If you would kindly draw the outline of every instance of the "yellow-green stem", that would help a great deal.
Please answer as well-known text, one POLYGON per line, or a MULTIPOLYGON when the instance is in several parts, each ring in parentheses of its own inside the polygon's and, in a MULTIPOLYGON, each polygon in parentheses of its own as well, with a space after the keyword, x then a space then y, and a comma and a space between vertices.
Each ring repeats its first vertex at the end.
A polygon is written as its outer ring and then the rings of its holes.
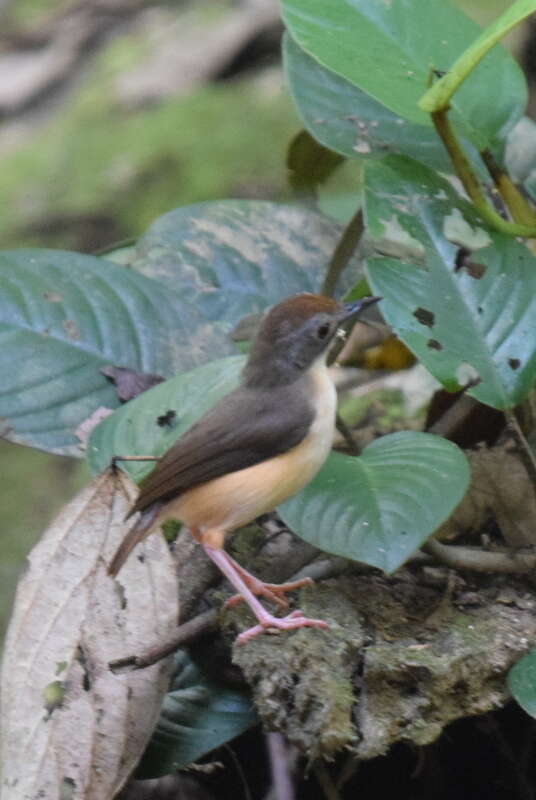
POLYGON ((444 144, 448 152, 456 173, 460 179, 466 191, 483 220, 498 231, 512 235, 530 238, 536 237, 536 224, 529 226, 505 220, 489 205, 481 186, 473 171, 469 161, 455 135, 448 117, 448 108, 432 112, 431 117, 437 132, 444 144))
POLYGON ((534 209, 513 182, 508 174, 496 161, 492 153, 488 150, 483 150, 480 154, 484 163, 498 190, 514 221, 522 224, 531 225, 536 225, 536 209, 534 209))
POLYGON ((459 87, 466 79, 489 50, 507 33, 524 19, 536 11, 536 0, 517 0, 495 20, 491 23, 458 59, 443 78, 435 83, 423 96, 419 102, 419 107, 426 112, 431 113, 447 109, 452 97, 459 87))

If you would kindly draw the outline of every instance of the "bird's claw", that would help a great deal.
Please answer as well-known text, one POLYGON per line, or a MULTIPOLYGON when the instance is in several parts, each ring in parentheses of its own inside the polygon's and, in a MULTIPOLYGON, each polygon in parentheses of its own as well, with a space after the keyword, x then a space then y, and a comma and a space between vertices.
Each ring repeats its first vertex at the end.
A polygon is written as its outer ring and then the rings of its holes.
MULTIPOLYGON (((247 580, 244 578, 250 590, 257 596, 262 596, 275 604, 281 609, 287 609, 289 605, 284 593, 286 593, 305 586, 310 586, 315 582, 310 578, 305 578, 282 584, 276 584, 266 583, 252 576, 248 575, 247 580)), ((239 593, 229 598, 224 605, 225 608, 234 607, 244 600, 244 599, 239 593)))
POLYGON ((258 624, 243 632, 237 637, 236 642, 240 646, 256 636, 264 632, 268 629, 274 628, 280 630, 292 630, 303 627, 327 628, 328 624, 322 620, 307 618, 303 614, 299 609, 284 617, 280 618, 276 617, 267 613, 258 624))

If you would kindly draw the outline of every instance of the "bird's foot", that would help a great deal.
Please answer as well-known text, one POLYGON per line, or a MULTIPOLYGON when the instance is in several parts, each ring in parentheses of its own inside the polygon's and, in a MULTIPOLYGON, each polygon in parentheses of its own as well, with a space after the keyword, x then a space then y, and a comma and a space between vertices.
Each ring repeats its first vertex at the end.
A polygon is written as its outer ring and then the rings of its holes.
MULTIPOLYGON (((279 608, 284 609, 288 608, 288 602, 285 596, 286 593, 305 586, 311 586, 315 582, 310 578, 305 578, 281 584, 266 583, 258 579, 241 568, 240 573, 243 580, 254 595, 264 597, 276 604, 279 608)), ((236 594, 229 598, 225 603, 225 607, 234 607, 245 599, 242 595, 236 594)))
POLYGON ((273 628, 283 630, 291 630, 303 627, 328 628, 328 624, 324 620, 306 618, 301 611, 297 610, 287 616, 282 618, 275 617, 267 612, 260 617, 258 624, 240 634, 236 639, 236 643, 240 645, 244 644, 253 638, 269 629, 273 628))

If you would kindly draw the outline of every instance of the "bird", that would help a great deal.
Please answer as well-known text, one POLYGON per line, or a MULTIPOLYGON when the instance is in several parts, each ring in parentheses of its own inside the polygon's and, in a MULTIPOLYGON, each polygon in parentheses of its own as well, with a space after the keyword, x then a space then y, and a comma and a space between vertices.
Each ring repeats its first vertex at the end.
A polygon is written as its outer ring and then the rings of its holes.
POLYGON ((226 534, 248 524, 298 492, 314 478, 329 454, 334 434, 336 414, 336 390, 326 362, 330 345, 343 323, 356 318, 363 309, 379 301, 380 297, 366 297, 352 303, 342 303, 322 295, 303 293, 286 298, 272 307, 265 316, 250 349, 239 386, 221 399, 184 433, 178 439, 157 462, 155 467, 141 483, 138 496, 127 517, 140 515, 119 546, 108 567, 109 574, 115 577, 134 547, 167 520, 175 518, 187 526, 195 539, 238 592, 228 603, 246 600, 258 623, 239 635, 236 643, 243 644, 268 629, 292 630, 303 627, 326 628, 326 621, 308 618, 299 610, 282 617, 268 612, 258 598, 263 597, 283 609, 289 608, 285 593, 312 582, 308 579, 277 585, 264 583, 239 565, 223 548, 226 534))

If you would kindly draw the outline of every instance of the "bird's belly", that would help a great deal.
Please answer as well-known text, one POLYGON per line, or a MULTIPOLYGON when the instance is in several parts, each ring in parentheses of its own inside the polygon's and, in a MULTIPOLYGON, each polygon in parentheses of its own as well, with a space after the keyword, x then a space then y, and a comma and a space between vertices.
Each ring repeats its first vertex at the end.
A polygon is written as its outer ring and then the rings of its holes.
POLYGON ((316 474, 324 462, 331 448, 334 431, 336 396, 334 387, 329 379, 329 386, 323 386, 323 401, 307 436, 297 445, 285 453, 252 466, 217 478, 195 487, 185 492, 175 500, 167 504, 164 512, 166 518, 174 517, 181 520, 188 526, 203 531, 208 529, 233 530, 246 524, 262 514, 272 510, 285 500, 301 490, 316 474))

